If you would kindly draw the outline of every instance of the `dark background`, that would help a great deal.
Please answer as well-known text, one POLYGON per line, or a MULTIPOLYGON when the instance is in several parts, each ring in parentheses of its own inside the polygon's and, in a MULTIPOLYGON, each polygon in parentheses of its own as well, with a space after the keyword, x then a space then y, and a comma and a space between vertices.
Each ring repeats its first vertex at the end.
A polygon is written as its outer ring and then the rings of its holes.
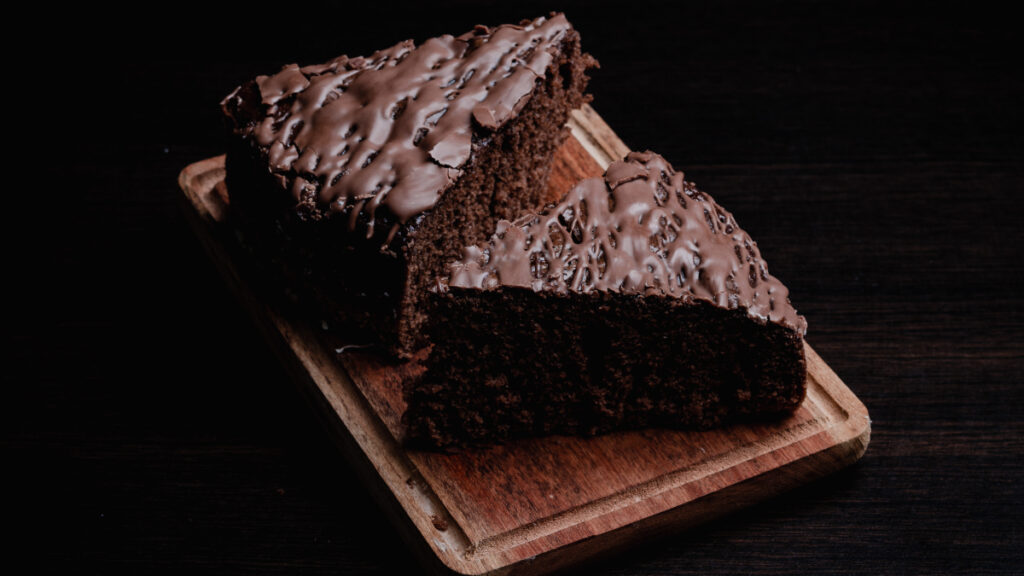
POLYGON ((695 6, 638 2, 434 2, 406 10, 391 3, 288 3, 272 8, 177 5, 108 13, 94 6, 66 13, 7 56, 7 161, 5 365, 2 433, 6 509, 15 557, 89 573, 403 573, 417 571, 413 558, 320 428, 217 275, 181 214, 176 176, 185 165, 224 151, 218 101, 238 83, 291 62, 316 63, 341 53, 360 54, 397 42, 565 10, 603 67, 592 75, 593 105, 630 147, 659 151, 730 210, 755 239, 809 323, 808 341, 867 405, 873 419, 873 440, 863 460, 843 472, 696 530, 668 537, 589 569, 609 575, 696 573, 1010 573, 1021 569, 1022 553, 1022 326, 1021 215, 1024 87, 1016 19, 982 2, 928 3, 916 9, 887 2, 729 2, 695 6))

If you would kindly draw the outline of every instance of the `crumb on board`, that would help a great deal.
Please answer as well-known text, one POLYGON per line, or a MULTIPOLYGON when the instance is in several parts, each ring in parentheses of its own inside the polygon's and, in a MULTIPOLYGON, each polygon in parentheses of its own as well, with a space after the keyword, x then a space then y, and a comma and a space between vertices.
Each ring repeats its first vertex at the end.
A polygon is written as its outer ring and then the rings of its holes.
POLYGON ((437 530, 442 531, 446 531, 448 527, 448 524, 446 520, 434 514, 435 515, 431 515, 431 521, 433 525, 437 530))

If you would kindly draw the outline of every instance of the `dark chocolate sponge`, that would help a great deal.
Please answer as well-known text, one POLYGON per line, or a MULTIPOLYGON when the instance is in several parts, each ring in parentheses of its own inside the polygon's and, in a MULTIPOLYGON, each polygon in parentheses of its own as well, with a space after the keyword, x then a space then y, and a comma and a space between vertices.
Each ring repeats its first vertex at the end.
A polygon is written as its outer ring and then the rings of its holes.
POLYGON ((409 438, 426 446, 445 447, 498 441, 514 437, 550 434, 594 434, 618 429, 657 426, 709 427, 747 415, 779 413, 795 409, 805 396, 804 321, 790 304, 786 287, 770 274, 755 242, 737 225, 732 215, 676 172, 664 158, 649 152, 634 153, 610 166, 603 177, 581 181, 556 204, 511 222, 501 221, 489 243, 469 247, 439 283, 431 303, 437 309, 429 332, 434 345, 423 380, 407 389, 409 438))
POLYGON ((568 133, 564 126, 570 111, 585 102, 586 69, 597 64, 580 50, 579 37, 563 15, 554 15, 516 25, 480 26, 464 35, 435 37, 418 46, 409 40, 362 58, 342 56, 317 66, 289 65, 273 76, 261 76, 236 88, 221 104, 231 133, 227 162, 227 182, 233 209, 248 244, 287 276, 290 286, 333 324, 349 327, 355 340, 376 342, 403 358, 425 343, 420 328, 426 318, 420 306, 428 284, 464 244, 484 240, 498 218, 510 218, 539 204, 554 153, 568 133))

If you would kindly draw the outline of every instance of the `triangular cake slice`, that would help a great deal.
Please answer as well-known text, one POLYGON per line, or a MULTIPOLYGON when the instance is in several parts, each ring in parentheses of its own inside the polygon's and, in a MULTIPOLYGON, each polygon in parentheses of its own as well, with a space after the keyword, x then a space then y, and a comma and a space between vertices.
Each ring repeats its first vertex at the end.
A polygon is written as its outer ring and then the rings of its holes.
POLYGON ((439 448, 547 434, 591 434, 638 427, 709 427, 749 416, 783 413, 795 409, 805 396, 804 321, 790 304, 787 287, 770 274, 756 244, 727 211, 698 189, 658 154, 634 153, 609 167, 603 177, 582 180, 557 203, 511 222, 501 221, 489 242, 466 248, 462 259, 451 264, 449 277, 440 280, 433 298, 439 320, 431 325, 432 350, 424 378, 407 389, 409 438, 414 442, 439 448))
POLYGON ((221 104, 229 129, 226 178, 232 214, 252 250, 272 268, 283 271, 290 288, 329 324, 345 326, 354 343, 377 343, 398 357, 408 357, 424 343, 421 327, 426 319, 421 306, 426 288, 465 244, 486 240, 499 218, 511 218, 540 203, 554 153, 566 138, 568 113, 585 102, 586 70, 597 63, 581 51, 579 36, 562 14, 513 25, 479 26, 463 35, 435 37, 417 45, 410 39, 366 57, 341 56, 323 64, 310 66, 288 65, 274 75, 260 76, 236 88, 221 104))

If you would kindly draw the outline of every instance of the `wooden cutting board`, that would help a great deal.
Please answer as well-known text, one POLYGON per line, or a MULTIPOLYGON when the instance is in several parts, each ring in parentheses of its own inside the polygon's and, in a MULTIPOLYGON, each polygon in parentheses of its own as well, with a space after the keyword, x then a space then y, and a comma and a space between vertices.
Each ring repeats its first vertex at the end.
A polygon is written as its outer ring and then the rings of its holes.
MULTIPOLYGON (((229 196, 223 184, 223 156, 189 165, 179 177, 191 223, 222 274, 288 368, 332 434, 405 538, 431 570, 461 574, 539 574, 587 560, 651 538, 658 533, 689 527, 821 477, 856 461, 867 449, 871 424, 865 407, 811 348, 806 346, 808 395, 801 408, 785 420, 706 431, 647 430, 587 438, 555 437, 522 441, 450 455, 405 449, 401 444, 402 382, 418 373, 415 364, 395 366, 380 362, 371 352, 347 346, 261 289, 253 263, 237 244, 224 216, 229 196)), ((572 136, 558 153, 549 191, 555 198, 581 177, 600 175, 611 160, 623 157, 629 150, 590 107, 584 107, 571 118, 572 136)))

